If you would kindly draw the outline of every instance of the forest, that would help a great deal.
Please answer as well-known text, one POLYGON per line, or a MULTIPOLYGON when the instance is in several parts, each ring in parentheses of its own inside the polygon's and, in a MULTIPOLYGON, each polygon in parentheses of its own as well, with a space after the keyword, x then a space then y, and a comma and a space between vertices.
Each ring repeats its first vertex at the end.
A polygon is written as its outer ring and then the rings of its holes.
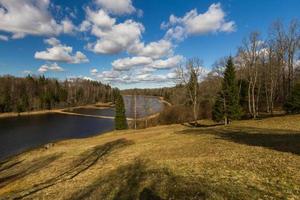
POLYGON ((287 113, 298 113, 300 110, 300 60, 299 52, 300 48, 300 26, 298 20, 291 20, 287 27, 279 20, 273 23, 269 28, 265 38, 257 31, 250 33, 242 42, 238 48, 236 55, 233 55, 219 59, 215 62, 211 71, 207 74, 201 69, 202 65, 202 61, 197 58, 189 59, 183 66, 179 66, 176 71, 178 79, 176 79, 176 86, 156 89, 134 89, 122 91, 125 94, 139 94, 157 96, 162 96, 166 100, 173 104, 172 108, 168 108, 162 113, 160 122, 165 123, 177 123, 192 120, 210 118, 214 118, 213 113, 219 98, 224 99, 224 82, 226 82, 225 71, 228 61, 232 59, 233 73, 234 88, 237 88, 238 101, 241 111, 238 118, 252 118, 256 119, 268 115, 272 115, 284 112, 287 113))
POLYGON ((108 85, 99 82, 80 79, 71 79, 63 81, 60 81, 56 79, 46 78, 43 76, 36 77, 32 76, 28 76, 24 78, 9 76, 2 76, 0 79, 0 112, 19 112, 50 109, 91 104, 99 102, 107 102, 112 101, 112 93, 113 89, 108 85))

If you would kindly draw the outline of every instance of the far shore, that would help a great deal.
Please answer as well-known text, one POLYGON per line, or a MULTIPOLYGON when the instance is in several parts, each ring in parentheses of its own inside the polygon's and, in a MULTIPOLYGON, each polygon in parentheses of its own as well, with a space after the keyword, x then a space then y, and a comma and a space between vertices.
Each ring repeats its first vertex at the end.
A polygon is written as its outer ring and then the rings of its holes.
POLYGON ((55 113, 61 113, 65 111, 65 110, 69 110, 81 108, 88 108, 99 109, 103 109, 113 107, 113 105, 110 101, 110 103, 98 103, 89 105, 85 105, 79 106, 62 108, 58 109, 45 110, 41 110, 22 112, 19 113, 15 112, 1 113, 0 116, 0 118, 6 118, 22 116, 26 116, 37 115, 55 113))
MULTIPOLYGON (((70 110, 81 108, 103 109, 108 108, 113 108, 114 106, 112 102, 107 102, 109 103, 99 103, 86 105, 70 107, 63 108, 59 108, 48 110, 39 110, 23 112, 18 113, 16 112, 0 113, 0 119, 3 118, 9 118, 23 116, 27 116, 38 115, 56 113, 74 115, 79 115, 83 116, 83 114, 69 113, 65 111, 70 110)), ((156 98, 163 104, 168 106, 172 106, 172 104, 164 99, 163 97, 153 96, 146 96, 148 97, 152 97, 156 98)), ((141 121, 152 119, 157 117, 161 114, 159 113, 155 113, 151 115, 146 117, 139 118, 136 120, 141 121)), ((97 118, 111 118, 113 117, 101 116, 97 116, 97 118)), ((128 121, 132 121, 135 119, 131 118, 127 118, 128 121)), ((131 96, 129 95, 123 95, 126 96, 131 96)), ((89 115, 84 115, 87 116, 89 115)))

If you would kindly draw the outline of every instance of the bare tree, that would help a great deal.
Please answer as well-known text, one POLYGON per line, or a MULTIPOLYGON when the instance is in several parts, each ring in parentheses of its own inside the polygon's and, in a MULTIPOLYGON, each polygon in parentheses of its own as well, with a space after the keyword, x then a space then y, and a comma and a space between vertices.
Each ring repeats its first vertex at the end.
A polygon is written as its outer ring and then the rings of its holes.
POLYGON ((189 101, 191 102, 193 110, 193 116, 195 124, 196 126, 197 124, 198 115, 199 109, 199 79, 203 76, 204 72, 202 65, 202 61, 196 58, 188 60, 185 64, 185 68, 181 65, 178 67, 177 72, 178 79, 181 84, 184 84, 188 95, 189 101))
POLYGON ((261 42, 259 39, 260 34, 257 32, 252 32, 248 38, 247 38, 243 41, 243 45, 239 50, 239 56, 241 57, 242 61, 243 68, 245 68, 245 71, 248 83, 248 109, 253 118, 257 118, 257 103, 256 92, 258 81, 259 75, 258 77, 259 69, 259 55, 261 48, 261 42))
POLYGON ((299 21, 295 19, 291 21, 286 35, 287 56, 288 76, 288 95, 290 95, 292 89, 294 84, 294 61, 296 52, 299 48, 300 40, 300 30, 299 21))

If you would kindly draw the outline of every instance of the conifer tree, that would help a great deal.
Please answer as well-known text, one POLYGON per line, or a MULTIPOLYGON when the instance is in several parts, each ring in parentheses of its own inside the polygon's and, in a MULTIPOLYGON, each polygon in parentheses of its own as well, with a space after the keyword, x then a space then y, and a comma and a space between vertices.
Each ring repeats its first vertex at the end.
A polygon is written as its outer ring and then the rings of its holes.
POLYGON ((241 107, 239 103, 239 96, 237 84, 235 75, 235 71, 232 57, 229 57, 227 61, 226 67, 223 80, 222 89, 221 93, 218 95, 213 111, 213 120, 220 121, 222 115, 225 122, 223 123, 227 124, 232 120, 239 119, 241 115, 241 107))
POLYGON ((300 113, 300 83, 296 83, 294 87, 291 94, 288 98, 287 101, 284 106, 285 110, 289 113, 294 113, 292 114, 300 113))
POLYGON ((118 130, 123 130, 128 128, 126 118, 125 111, 125 107, 123 98, 119 91, 116 94, 115 105, 116 109, 115 114, 115 129, 118 130))
POLYGON ((212 119, 217 122, 219 122, 223 120, 224 120, 224 103, 222 93, 219 93, 216 98, 215 103, 212 110, 212 119))

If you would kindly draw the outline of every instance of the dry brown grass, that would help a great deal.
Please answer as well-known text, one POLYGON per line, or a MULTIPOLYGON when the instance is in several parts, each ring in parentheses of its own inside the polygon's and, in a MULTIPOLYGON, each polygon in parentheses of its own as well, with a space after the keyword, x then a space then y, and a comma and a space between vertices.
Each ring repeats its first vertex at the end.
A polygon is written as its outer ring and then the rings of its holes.
POLYGON ((244 121, 236 122, 227 127, 221 126, 203 128, 191 128, 180 125, 160 126, 144 130, 112 132, 100 136, 84 139, 68 140, 59 142, 49 149, 37 149, 10 159, 0 164, 0 199, 22 198, 27 199, 300 199, 300 115, 252 121, 244 121))

